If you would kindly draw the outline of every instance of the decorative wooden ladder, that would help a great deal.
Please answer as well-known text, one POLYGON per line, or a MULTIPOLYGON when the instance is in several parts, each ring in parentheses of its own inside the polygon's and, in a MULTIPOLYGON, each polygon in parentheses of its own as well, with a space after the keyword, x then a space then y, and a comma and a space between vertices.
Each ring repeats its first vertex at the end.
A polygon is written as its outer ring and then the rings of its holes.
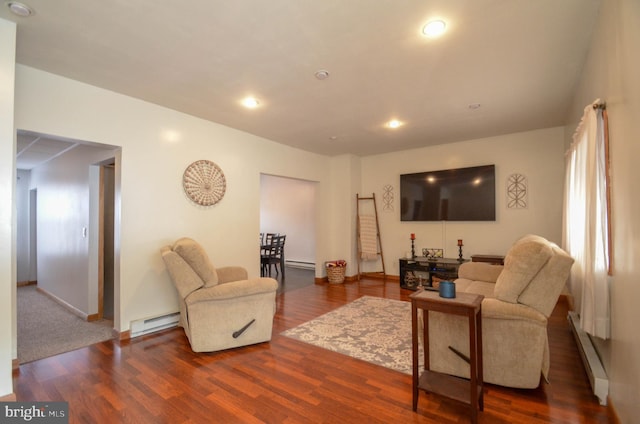
POLYGON ((360 212, 360 201, 373 201, 373 206, 375 221, 376 245, 376 255, 379 255, 382 263, 382 271, 370 272, 366 274, 373 275, 379 274, 383 277, 386 277, 386 275, 383 252, 379 226, 378 216, 375 195, 373 192, 371 197, 361 197, 356 193, 357 207, 357 220, 356 224, 358 256, 358 279, 359 281, 362 274, 360 268, 363 260, 362 237, 361 219, 360 212))

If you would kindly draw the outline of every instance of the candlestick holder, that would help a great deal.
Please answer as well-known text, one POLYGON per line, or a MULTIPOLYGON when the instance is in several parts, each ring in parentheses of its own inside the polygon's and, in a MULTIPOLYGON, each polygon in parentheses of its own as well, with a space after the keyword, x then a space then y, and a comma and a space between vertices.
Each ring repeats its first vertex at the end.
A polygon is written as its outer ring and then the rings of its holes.
POLYGON ((415 241, 412 237, 411 242, 411 253, 412 259, 414 259, 416 258, 415 249, 415 245, 414 243, 415 241))
POLYGON ((459 256, 458 261, 461 262, 463 261, 462 246, 462 244, 461 244, 458 246, 459 250, 459 256))

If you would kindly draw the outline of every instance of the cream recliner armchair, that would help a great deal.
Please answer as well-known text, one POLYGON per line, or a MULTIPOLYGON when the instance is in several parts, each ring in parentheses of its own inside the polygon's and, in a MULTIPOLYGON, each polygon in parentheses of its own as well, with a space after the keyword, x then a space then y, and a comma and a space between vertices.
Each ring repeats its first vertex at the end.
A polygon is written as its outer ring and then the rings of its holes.
POLYGON ((191 238, 181 238, 172 245, 161 248, 162 257, 179 294, 180 310, 180 320, 179 325, 183 327, 192 348, 196 352, 209 352, 264 342, 271 340, 273 319, 276 310, 275 299, 278 282, 271 278, 258 278, 248 279, 246 270, 241 267, 228 267, 214 268, 203 248, 191 238))
MULTIPOLYGON (((462 264, 459 269, 459 277, 455 282, 457 292, 467 292, 485 295, 482 305, 483 377, 485 382, 514 388, 535 388, 539 386, 541 373, 548 382, 550 357, 547 333, 547 319, 551 314, 567 280, 574 259, 556 245, 539 236, 528 235, 517 241, 506 254, 504 266, 473 262, 462 264)), ((468 358, 469 350, 468 323, 466 317, 429 312, 430 365, 432 370, 462 377, 469 378, 469 364, 452 349, 456 349, 468 358)))

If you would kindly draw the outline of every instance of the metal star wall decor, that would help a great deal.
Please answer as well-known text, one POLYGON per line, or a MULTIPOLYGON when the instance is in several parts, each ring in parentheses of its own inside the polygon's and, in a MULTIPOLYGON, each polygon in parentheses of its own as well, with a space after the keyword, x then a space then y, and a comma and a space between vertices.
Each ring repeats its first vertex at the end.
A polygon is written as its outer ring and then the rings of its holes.
POLYGON ((394 210, 394 195, 393 186, 391 185, 385 185, 383 188, 383 197, 382 195, 383 203, 383 211, 388 212, 393 212, 394 210))
POLYGON ((507 208, 512 209, 523 209, 528 207, 528 188, 527 177, 521 174, 515 173, 508 177, 507 182, 507 208))

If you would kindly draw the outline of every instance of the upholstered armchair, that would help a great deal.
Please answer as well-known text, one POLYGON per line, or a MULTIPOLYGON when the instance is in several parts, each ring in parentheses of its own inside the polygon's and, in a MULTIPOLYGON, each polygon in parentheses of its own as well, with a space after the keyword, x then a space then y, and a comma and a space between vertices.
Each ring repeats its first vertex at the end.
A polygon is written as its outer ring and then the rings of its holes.
POLYGON ((180 311, 180 320, 179 325, 183 327, 192 348, 196 352, 209 352, 264 342, 271 340, 273 319, 275 312, 275 298, 278 282, 271 278, 258 278, 248 279, 246 269, 239 267, 228 267, 214 268, 202 246, 190 238, 181 238, 171 246, 166 246, 161 249, 162 257, 179 295, 180 311))
MULTIPOLYGON (((550 354, 547 333, 547 321, 552 312, 569 275, 574 260, 556 245, 539 236, 528 235, 517 241, 506 254, 504 266, 473 262, 462 264, 459 269, 459 277, 455 282, 457 292, 467 292, 485 295, 482 306, 483 373, 485 382, 516 388, 535 388, 539 386, 541 374, 548 381, 550 354)), ((468 323, 465 317, 429 312, 430 365, 432 370, 462 377, 469 378, 469 366, 462 356, 469 355, 468 323)))

